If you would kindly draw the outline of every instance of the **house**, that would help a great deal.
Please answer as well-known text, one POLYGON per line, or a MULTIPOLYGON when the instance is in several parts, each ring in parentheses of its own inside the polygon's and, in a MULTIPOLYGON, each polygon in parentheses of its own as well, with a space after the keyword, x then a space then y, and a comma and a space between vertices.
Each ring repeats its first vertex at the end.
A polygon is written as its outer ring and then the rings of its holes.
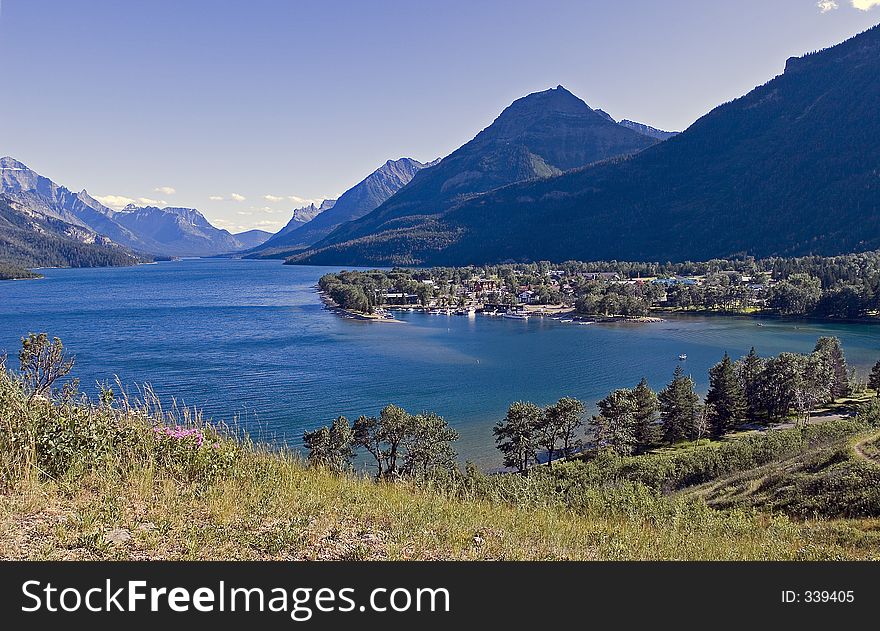
POLYGON ((530 290, 526 290, 519 293, 517 297, 519 302, 522 304, 529 304, 532 300, 534 296, 534 292, 530 290))
POLYGON ((599 280, 614 281, 620 279, 620 275, 615 272, 590 272, 583 275, 586 280, 599 280))
POLYGON ((394 305, 417 304, 419 303, 419 297, 417 294, 413 294, 397 292, 387 292, 383 294, 384 304, 394 305))

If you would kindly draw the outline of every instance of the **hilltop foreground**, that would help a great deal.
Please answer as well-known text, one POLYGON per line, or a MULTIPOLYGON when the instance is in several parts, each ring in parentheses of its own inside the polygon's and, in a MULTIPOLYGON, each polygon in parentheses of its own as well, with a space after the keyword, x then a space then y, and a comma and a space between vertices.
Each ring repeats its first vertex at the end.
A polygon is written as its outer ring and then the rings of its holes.
POLYGON ((877 514, 876 424, 879 416, 876 404, 857 419, 767 433, 645 457, 539 467, 527 475, 486 475, 470 470, 454 480, 388 483, 309 467, 295 454, 269 451, 207 426, 195 414, 161 412, 154 400, 137 404, 104 391, 98 404, 58 393, 52 400, 33 393, 23 376, 4 370, 0 376, 0 529, 0 558, 11 559, 600 559, 871 559, 880 553, 877 514), (792 517, 764 512, 761 503, 729 504, 723 511, 708 507, 703 495, 717 503, 717 490, 702 486, 694 493, 675 490, 763 465, 762 475, 774 477, 776 505, 787 487, 778 478, 784 471, 767 474, 773 463, 820 458, 828 474, 811 462, 812 486, 796 489, 810 505, 789 497, 792 517), (830 518, 796 522, 798 511, 830 518), (836 519, 848 513, 859 519, 836 519))

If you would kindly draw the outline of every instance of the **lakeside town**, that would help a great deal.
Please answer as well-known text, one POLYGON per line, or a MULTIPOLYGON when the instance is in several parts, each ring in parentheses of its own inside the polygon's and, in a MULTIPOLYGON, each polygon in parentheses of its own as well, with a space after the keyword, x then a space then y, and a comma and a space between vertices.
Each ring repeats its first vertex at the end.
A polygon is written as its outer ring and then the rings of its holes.
POLYGON ((557 265, 546 262, 475 267, 346 271, 323 276, 318 286, 328 304, 341 309, 346 317, 392 321, 394 310, 422 311, 433 314, 466 315, 480 314, 515 319, 548 317, 575 322, 658 321, 665 312, 688 312, 797 317, 869 321, 876 320, 880 304, 880 257, 876 252, 843 256, 756 260, 751 258, 675 264, 569 262, 557 265))

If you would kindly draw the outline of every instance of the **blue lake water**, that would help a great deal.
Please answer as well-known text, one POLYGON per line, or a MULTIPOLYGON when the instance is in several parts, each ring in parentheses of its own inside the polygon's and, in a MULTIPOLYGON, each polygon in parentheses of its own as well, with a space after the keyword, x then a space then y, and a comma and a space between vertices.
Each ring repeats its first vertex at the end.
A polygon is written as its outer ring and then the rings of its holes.
POLYGON ((659 324, 576 325, 537 318, 522 321, 486 317, 440 316, 417 313, 402 313, 403 324, 362 322, 344 319, 324 309, 314 289, 317 279, 331 268, 284 266, 276 261, 189 260, 128 268, 48 269, 43 280, 0 282, 0 353, 7 352, 13 367, 21 336, 33 330, 59 336, 77 360, 75 370, 84 391, 94 394, 97 381, 113 381, 116 374, 128 386, 149 382, 164 399, 200 407, 215 419, 228 421, 235 417, 256 436, 298 444, 303 431, 326 423, 338 415, 375 414, 390 401, 414 411, 432 410, 444 416, 463 435, 457 447, 461 456, 488 468, 499 464, 490 429, 514 400, 523 399, 546 405, 562 396, 574 396, 592 404, 617 387, 634 386, 643 375, 658 390, 669 380, 681 353, 689 355, 685 365, 702 391, 706 389, 707 370, 726 351, 738 358, 754 345, 762 355, 811 350, 819 335, 840 336, 850 364, 864 371, 880 358, 880 326, 773 321, 760 328, 749 318, 678 317, 659 324))

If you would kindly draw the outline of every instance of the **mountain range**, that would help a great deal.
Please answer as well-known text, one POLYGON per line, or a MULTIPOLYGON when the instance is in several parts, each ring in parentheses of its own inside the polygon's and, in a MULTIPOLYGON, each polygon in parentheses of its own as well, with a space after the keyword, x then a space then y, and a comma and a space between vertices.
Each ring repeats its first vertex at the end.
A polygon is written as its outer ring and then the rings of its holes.
POLYGON ((621 126, 590 107, 563 87, 532 94, 517 100, 503 111, 493 123, 434 167, 418 173, 408 185, 364 217, 342 225, 312 247, 316 250, 372 235, 394 235, 403 230, 414 230, 442 215, 471 196, 519 181, 550 177, 593 162, 639 151, 655 144, 657 140, 621 126))
POLYGON ((143 260, 126 249, 114 243, 106 237, 78 224, 69 223, 59 218, 36 211, 4 195, 0 195, 0 263, 13 264, 24 267, 81 267, 131 265, 143 260))
MULTIPOLYGON (((880 31, 878 26, 836 46, 787 61, 784 73, 740 98, 716 108, 680 134, 666 140, 633 146, 629 155, 582 166, 575 165, 602 159, 596 152, 583 152, 584 136, 575 134, 571 140, 540 125, 539 148, 527 144, 536 134, 532 125, 508 123, 516 109, 537 112, 553 100, 552 126, 565 128, 570 115, 588 116, 584 105, 560 89, 526 97, 506 110, 492 126, 360 220, 345 225, 288 262, 331 265, 459 264, 530 260, 694 260, 745 254, 760 256, 843 253, 880 247, 880 31), (471 166, 499 160, 506 146, 527 168, 502 170, 509 178, 522 180, 511 185, 471 166), (479 196, 456 194, 490 188, 479 196), (516 138, 503 145, 511 128, 516 138), (500 141, 480 142, 483 135, 500 141)), ((614 122, 593 111, 608 126, 614 122)), ((649 138, 628 129, 634 138, 649 138)), ((613 146, 622 154, 625 142, 613 146)))
MULTIPOLYGON (((18 230, 23 230, 30 224, 36 232, 67 238, 75 234, 77 239, 95 246, 116 245, 147 256, 208 256, 247 249, 258 245, 271 235, 262 231, 249 231, 241 237, 215 227, 197 210, 186 208, 144 206, 130 205, 120 211, 110 209, 84 191, 75 193, 32 170, 22 163, 10 157, 2 157, 0 161, 0 193, 10 205, 8 212, 25 213, 33 222, 18 225, 18 230)), ((14 258, 7 253, 6 259, 14 258)))
POLYGON ((397 160, 389 160, 357 184, 341 195, 338 200, 324 201, 320 208, 308 207, 314 214, 310 219, 290 228, 297 218, 297 210, 288 226, 263 244, 254 252, 248 253, 249 257, 284 258, 321 240, 339 226, 358 219, 375 209, 409 183, 420 170, 436 165, 440 160, 425 164, 410 158, 401 158, 397 160))

